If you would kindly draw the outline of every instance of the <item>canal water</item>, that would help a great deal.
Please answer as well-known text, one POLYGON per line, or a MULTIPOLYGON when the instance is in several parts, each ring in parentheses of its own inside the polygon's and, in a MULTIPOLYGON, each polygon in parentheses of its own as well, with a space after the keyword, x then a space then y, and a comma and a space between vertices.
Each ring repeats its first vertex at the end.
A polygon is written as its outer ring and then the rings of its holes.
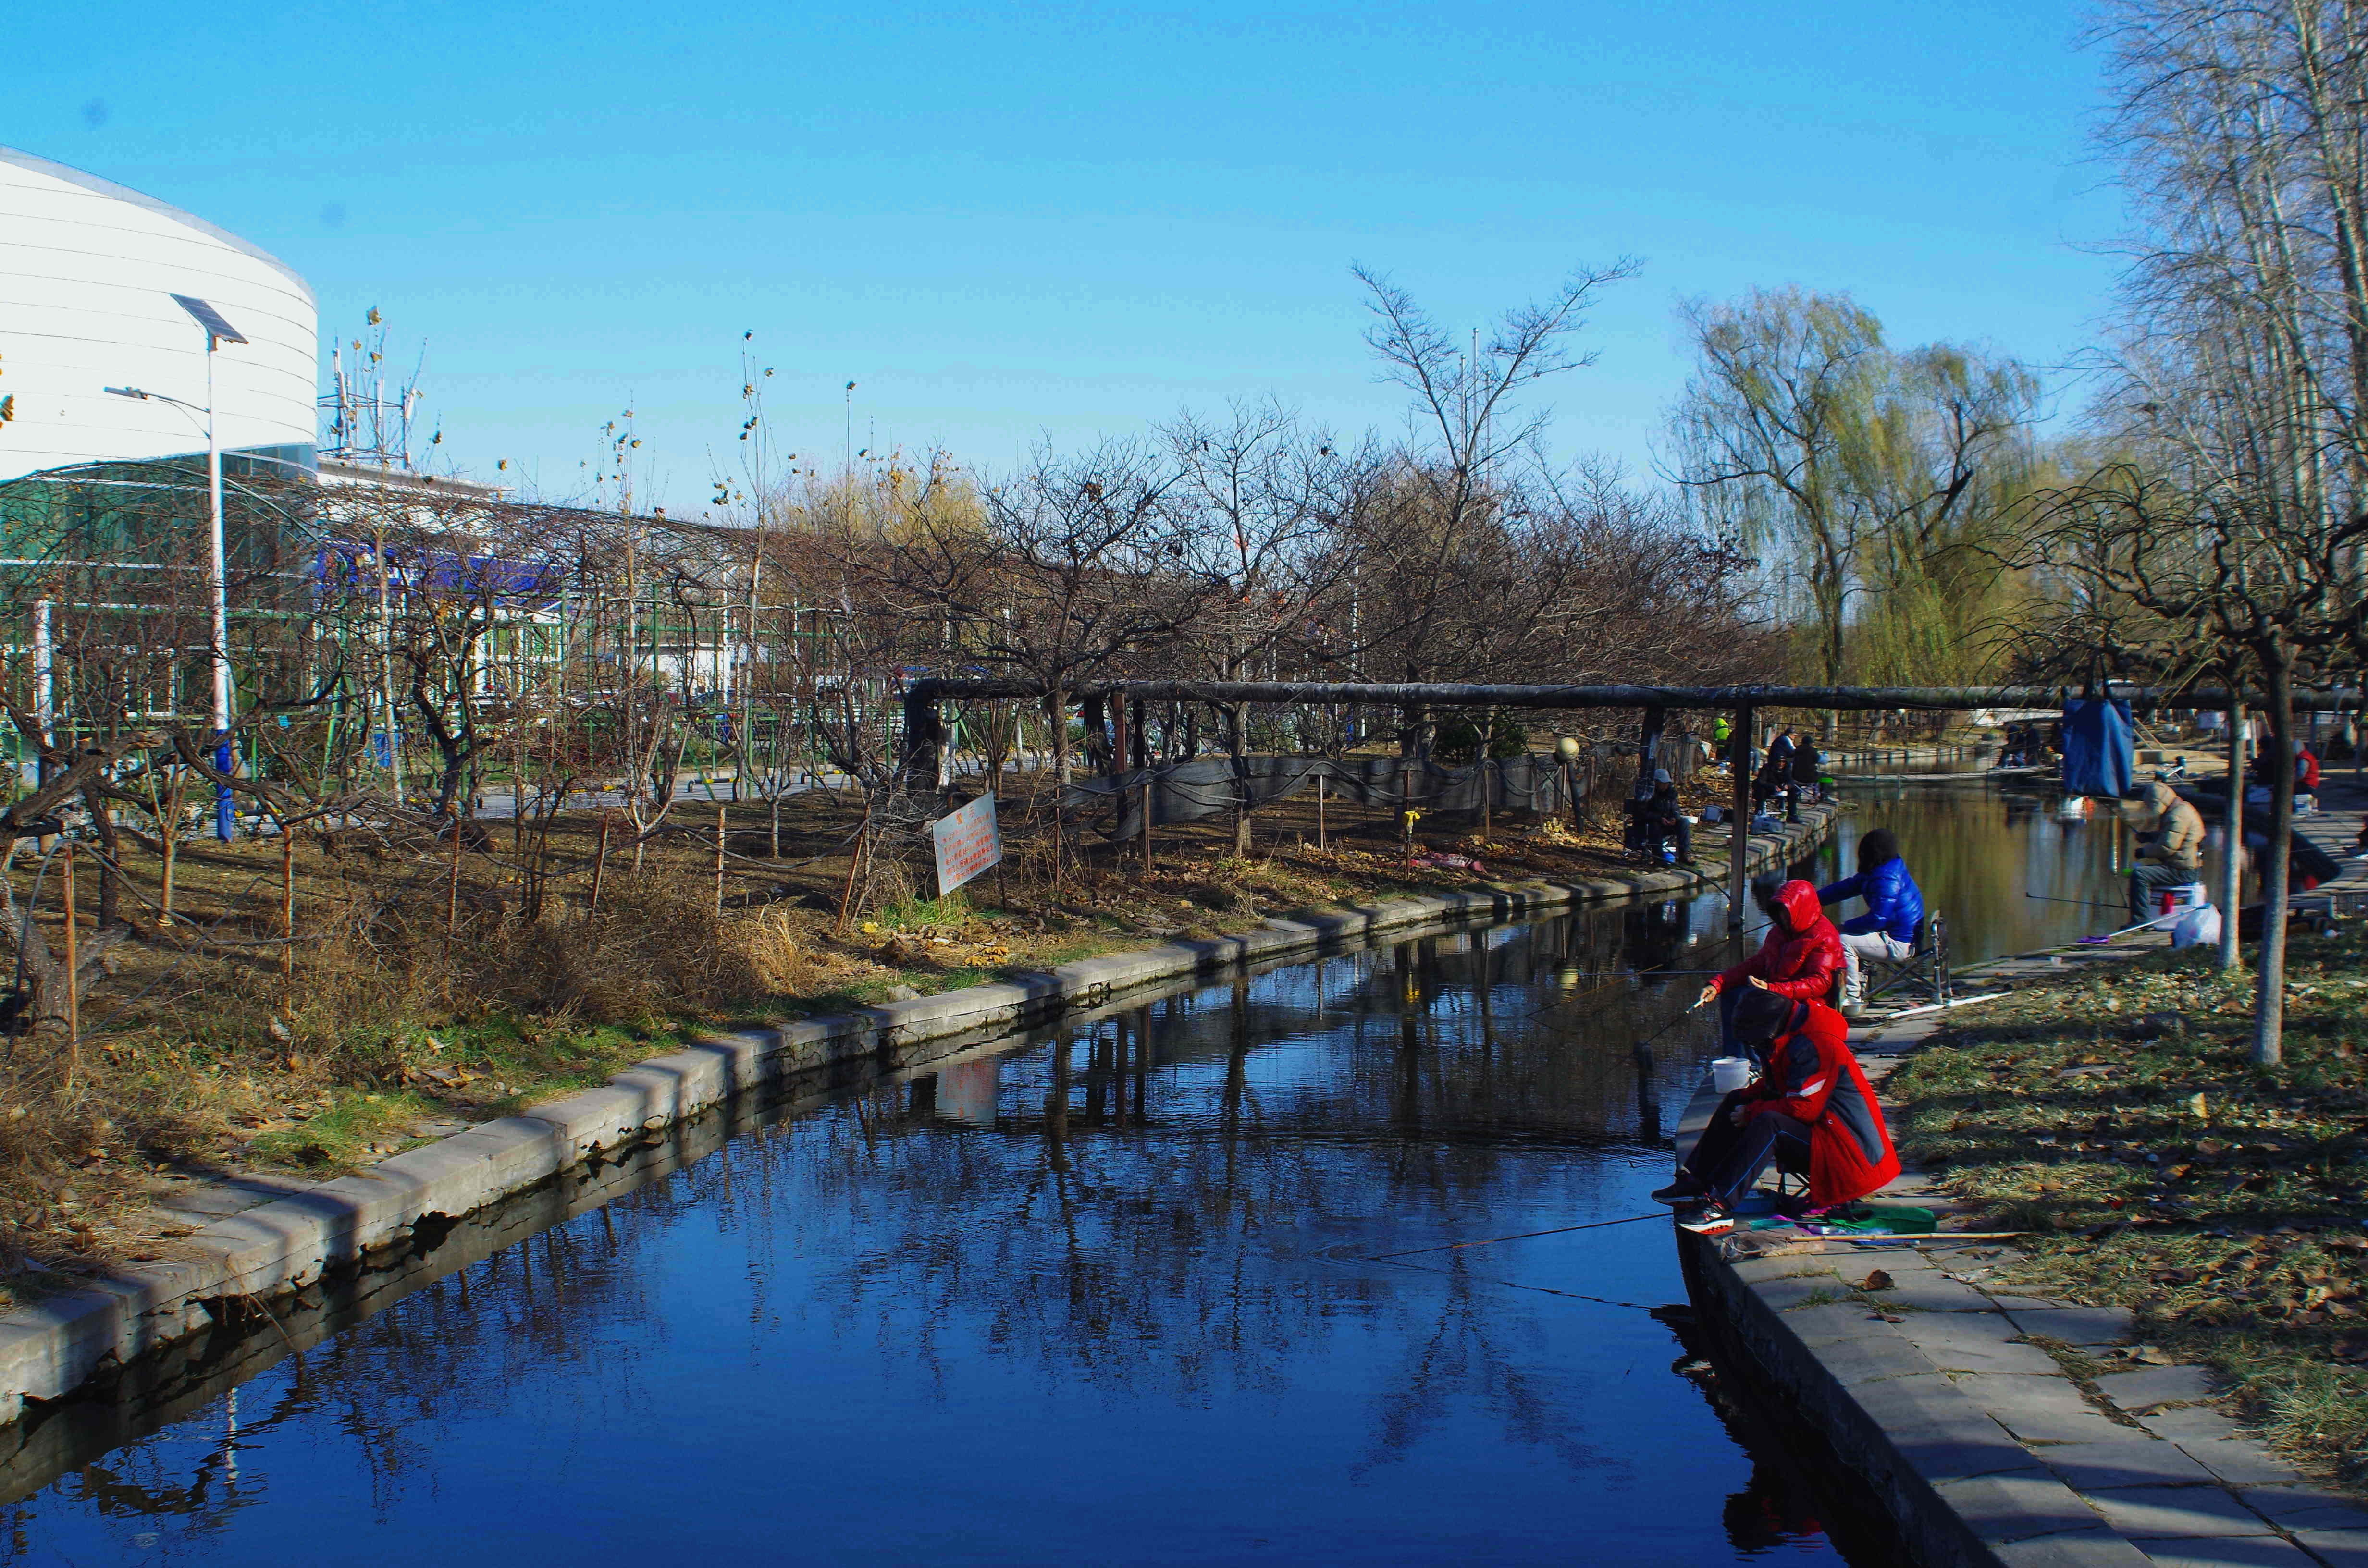
MULTIPOLYGON (((1729 1563, 1769 1554, 1884 1564, 1889 1548, 1815 1464, 1816 1447, 1701 1350, 1667 1222, 1645 1195, 1668 1176, 1667 1136, 1712 1046, 1689 1000, 1731 949, 1717 898, 1608 910, 1392 944, 1169 995, 768 1116, 692 1163, 431 1281, 295 1355, 261 1345, 262 1371, 0 1491, 0 1563, 230 1563, 330 1554, 342 1563, 515 1564, 581 1557, 847 1563, 1729 1563)), ((2095 926, 2014 898, 2050 864, 2045 887, 2090 889, 2111 874, 2110 823, 2067 831, 2038 813, 1959 793, 1871 801, 1858 825, 1889 820, 1970 942, 2011 945, 2095 926)))

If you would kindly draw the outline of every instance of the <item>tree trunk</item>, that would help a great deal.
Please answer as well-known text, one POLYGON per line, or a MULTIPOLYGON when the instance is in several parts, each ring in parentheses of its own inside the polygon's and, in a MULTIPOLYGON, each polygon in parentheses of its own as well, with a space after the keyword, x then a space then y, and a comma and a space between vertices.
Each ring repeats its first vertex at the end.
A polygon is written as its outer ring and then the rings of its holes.
POLYGON ((2232 701, 2226 711, 2227 741, 2226 798, 2224 809, 2224 859, 2221 870, 2219 901, 2223 923, 2214 967, 2222 973, 2232 972, 2242 965, 2238 913, 2240 908, 2242 867, 2245 855, 2243 834, 2244 793, 2243 763, 2245 712, 2242 701, 2232 701))
POLYGON ((124 923, 120 902, 122 852, 120 836, 106 801, 96 789, 86 789, 83 794, 105 853, 100 865, 100 892, 97 925, 102 929, 124 923))
POLYGON ((2291 654, 2282 646, 2261 652, 2270 727, 2271 800, 2262 883, 2264 906, 2261 948, 2258 974, 2252 1060, 2259 1065, 2276 1065, 2282 1062, 2283 992, 2290 876, 2294 771, 2291 654))
POLYGON ((1251 786, 1247 769, 1247 704, 1230 704, 1225 710, 1229 756, 1232 764, 1236 798, 1234 828, 1234 853, 1238 857, 1247 857, 1251 851, 1253 843, 1251 786))

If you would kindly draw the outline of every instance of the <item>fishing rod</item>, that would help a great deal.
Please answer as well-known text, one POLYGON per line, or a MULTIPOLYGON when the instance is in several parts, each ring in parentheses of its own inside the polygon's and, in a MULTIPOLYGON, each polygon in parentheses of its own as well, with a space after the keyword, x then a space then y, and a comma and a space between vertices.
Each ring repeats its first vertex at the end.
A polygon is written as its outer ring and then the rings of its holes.
POLYGON ((2157 926, 2164 916, 2155 916, 2107 934, 2082 937, 2075 939, 2078 944, 2096 945, 2107 943, 2118 937, 2157 926))

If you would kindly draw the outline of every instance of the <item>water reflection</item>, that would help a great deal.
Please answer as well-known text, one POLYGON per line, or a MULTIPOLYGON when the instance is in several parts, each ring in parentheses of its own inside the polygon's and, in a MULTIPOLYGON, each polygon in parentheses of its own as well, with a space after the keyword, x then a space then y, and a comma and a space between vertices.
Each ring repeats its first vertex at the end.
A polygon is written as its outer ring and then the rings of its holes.
POLYGON ((1717 914, 1670 903, 1425 938, 1115 1009, 1054 1034, 780 1115, 658 1170, 639 1189, 449 1271, 359 1323, 297 1325, 274 1361, 231 1392, 209 1392, 13 1506, 0 1562, 230 1562, 320 1548, 368 1561, 511 1562, 573 1550, 843 1562, 1565 1561, 1715 1563, 1755 1554, 1774 1540, 1828 1552, 1796 1498, 1680 1373, 1694 1359, 1655 1310, 1684 1294, 1663 1222, 1488 1241, 1636 1214, 1668 1166, 1659 1131, 1708 1051, 1697 1022, 1635 1047, 1684 1006, 1721 949, 1717 914))
MULTIPOLYGON (((2068 943, 2080 937, 2126 926, 2126 878, 2140 830, 2152 826, 2152 817, 2139 808, 2098 800, 2078 815, 2064 815, 2057 796, 1971 785, 1859 785, 1844 790, 1850 808, 1807 872, 1823 882, 1853 870, 1858 836, 1881 825, 1892 828, 1930 905, 1946 913, 1954 960, 1962 962, 2068 943)), ((2206 886, 2216 888, 2220 848, 2216 828, 2204 861, 2206 886)))

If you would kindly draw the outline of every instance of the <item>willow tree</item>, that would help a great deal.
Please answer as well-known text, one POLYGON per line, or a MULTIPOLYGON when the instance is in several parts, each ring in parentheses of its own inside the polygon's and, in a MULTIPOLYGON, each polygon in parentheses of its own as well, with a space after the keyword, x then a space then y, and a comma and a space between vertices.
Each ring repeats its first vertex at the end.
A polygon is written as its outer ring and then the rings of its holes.
POLYGON ((1827 684, 1840 684, 1855 670, 1883 679, 1912 672, 1925 678, 1969 676, 1979 663, 1984 606, 1999 580, 1993 549, 2011 522, 2033 460, 2029 430, 2039 392, 2033 376, 2014 363, 1945 344, 1896 352, 1886 346, 1879 320, 1846 295, 1783 290, 1756 290, 1734 303, 1691 302, 1682 309, 1698 362, 1672 418, 1672 478, 1685 489, 1704 526, 1761 558, 1771 583, 1801 613, 1815 668, 1827 684))

